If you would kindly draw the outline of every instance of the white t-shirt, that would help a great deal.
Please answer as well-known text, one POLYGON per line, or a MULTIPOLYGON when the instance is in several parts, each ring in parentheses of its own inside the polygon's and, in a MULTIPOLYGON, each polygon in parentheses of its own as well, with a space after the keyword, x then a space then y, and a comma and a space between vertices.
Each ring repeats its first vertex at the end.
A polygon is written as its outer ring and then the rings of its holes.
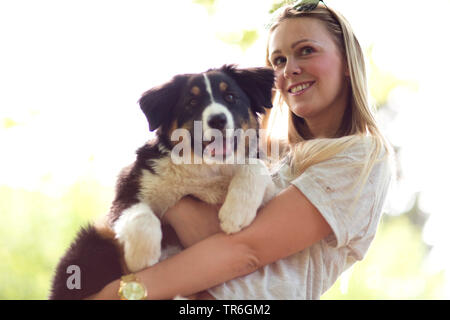
POLYGON ((372 138, 367 137, 329 160, 313 165, 290 182, 285 173, 290 169, 285 163, 273 177, 280 188, 285 188, 291 184, 298 188, 321 213, 333 231, 328 237, 297 253, 262 268, 253 273, 229 281, 208 290, 216 299, 242 300, 249 299, 317 299, 334 284, 340 274, 357 261, 363 259, 375 235, 392 175, 391 160, 382 152, 380 159, 373 167, 361 191, 359 186, 353 188, 361 173, 361 167, 353 164, 363 162, 372 146, 372 138))

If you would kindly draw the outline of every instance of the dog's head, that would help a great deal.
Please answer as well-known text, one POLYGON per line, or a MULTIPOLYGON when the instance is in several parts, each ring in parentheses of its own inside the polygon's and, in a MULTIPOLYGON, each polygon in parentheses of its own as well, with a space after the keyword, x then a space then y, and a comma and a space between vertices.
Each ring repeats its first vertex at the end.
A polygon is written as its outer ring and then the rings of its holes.
POLYGON ((169 147, 176 145, 171 138, 173 132, 178 129, 183 129, 190 133, 192 145, 200 139, 203 147, 209 144, 212 137, 217 138, 216 134, 221 132, 224 136, 224 153, 229 152, 226 136, 238 129, 259 129, 258 116, 265 112, 265 108, 272 108, 272 89, 274 81, 274 72, 268 68, 257 68, 239 69, 231 65, 226 65, 219 69, 211 69, 204 73, 177 75, 167 83, 151 89, 143 94, 139 102, 142 110, 148 120, 150 131, 157 130, 159 136, 166 138, 169 143, 169 147), (199 130, 201 128, 201 136, 199 137, 199 130))

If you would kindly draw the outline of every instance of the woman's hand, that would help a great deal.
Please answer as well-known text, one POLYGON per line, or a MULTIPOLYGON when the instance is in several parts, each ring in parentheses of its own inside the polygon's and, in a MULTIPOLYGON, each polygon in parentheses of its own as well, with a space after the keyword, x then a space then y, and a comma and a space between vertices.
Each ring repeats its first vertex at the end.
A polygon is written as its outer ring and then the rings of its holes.
POLYGON ((172 207, 167 210, 163 217, 163 221, 169 223, 175 231, 183 246, 186 248, 208 237, 221 231, 218 216, 220 205, 212 205, 208 204, 189 196, 183 198, 172 207))

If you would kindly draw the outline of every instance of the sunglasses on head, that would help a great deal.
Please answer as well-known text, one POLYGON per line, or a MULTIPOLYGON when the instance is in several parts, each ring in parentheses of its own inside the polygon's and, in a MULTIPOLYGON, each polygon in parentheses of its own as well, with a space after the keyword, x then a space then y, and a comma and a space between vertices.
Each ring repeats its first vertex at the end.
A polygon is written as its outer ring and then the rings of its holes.
POLYGON ((326 8, 326 5, 323 0, 302 0, 293 6, 293 10, 294 9, 298 11, 308 12, 313 10, 318 6, 319 2, 322 2, 325 6, 326 8))
MULTIPOLYGON (((323 0, 300 0, 302 1, 297 1, 297 3, 293 5, 293 9, 294 9, 299 12, 308 12, 312 11, 318 6, 319 2, 322 2, 328 10, 328 8, 326 5, 323 0)), ((271 20, 268 24, 265 25, 266 29, 270 29, 277 17, 276 10, 274 14, 272 11, 273 14, 271 20)), ((284 8, 282 7, 277 10, 284 8)))

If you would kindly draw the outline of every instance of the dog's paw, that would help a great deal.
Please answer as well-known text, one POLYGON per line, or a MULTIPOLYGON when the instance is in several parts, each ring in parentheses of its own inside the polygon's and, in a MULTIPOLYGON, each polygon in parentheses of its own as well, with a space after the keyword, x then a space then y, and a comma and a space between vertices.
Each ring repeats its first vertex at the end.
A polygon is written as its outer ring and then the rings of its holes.
POLYGON ((226 233, 229 234, 235 233, 239 231, 243 228, 247 226, 252 222, 256 215, 257 210, 249 207, 237 206, 231 206, 226 204, 225 202, 219 212, 219 217, 221 229, 226 233))
POLYGON ((137 243, 125 243, 124 250, 125 255, 125 260, 127 267, 130 272, 136 272, 146 268, 155 264, 159 261, 161 254, 160 240, 156 239, 155 237, 154 241, 149 241, 136 248, 137 243))
POLYGON ((160 220, 153 213, 149 206, 143 203, 139 203, 124 211, 114 225, 114 229, 116 237, 123 246, 124 252, 124 256, 127 267, 131 272, 136 272, 152 265, 158 262, 161 255, 161 247, 162 233, 160 220))

